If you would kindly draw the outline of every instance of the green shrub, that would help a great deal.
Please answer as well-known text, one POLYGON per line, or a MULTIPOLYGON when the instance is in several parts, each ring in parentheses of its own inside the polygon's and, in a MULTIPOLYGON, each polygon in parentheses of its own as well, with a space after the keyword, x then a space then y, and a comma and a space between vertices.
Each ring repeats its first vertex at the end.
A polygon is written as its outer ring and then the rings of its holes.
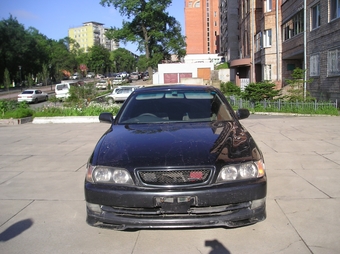
POLYGON ((31 111, 26 111, 21 109, 29 109, 29 105, 25 102, 19 102, 12 100, 0 100, 0 118, 14 118, 15 113, 13 112, 16 111, 18 109, 22 110, 17 114, 22 115, 24 115, 21 117, 31 116, 31 111), (25 111, 28 115, 25 116, 25 111))
POLYGON ((34 112, 32 109, 28 108, 16 108, 18 109, 8 111, 4 114, 3 118, 7 119, 12 118, 23 118, 33 116, 34 112))
POLYGON ((242 97, 247 100, 250 100, 256 102, 266 99, 272 100, 275 96, 276 97, 280 96, 281 92, 280 90, 275 89, 275 84, 271 82, 267 81, 262 81, 264 82, 251 83, 247 85, 243 93, 242 92, 242 97))
POLYGON ((230 82, 222 82, 220 88, 221 86, 221 90, 223 94, 228 95, 235 95, 239 96, 241 94, 241 90, 240 87, 239 87, 235 84, 233 82, 229 81, 230 82))

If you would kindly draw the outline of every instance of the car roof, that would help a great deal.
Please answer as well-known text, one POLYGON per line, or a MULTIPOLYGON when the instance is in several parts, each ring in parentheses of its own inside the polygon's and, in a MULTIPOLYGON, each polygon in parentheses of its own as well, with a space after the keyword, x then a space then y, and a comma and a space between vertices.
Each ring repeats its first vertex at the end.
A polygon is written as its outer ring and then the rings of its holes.
POLYGON ((217 91, 218 89, 212 86, 202 85, 191 85, 179 84, 176 84, 172 85, 160 85, 146 86, 136 90, 135 93, 150 92, 155 92, 160 91, 164 92, 165 90, 168 91, 178 90, 185 91, 195 91, 199 90, 204 91, 217 91))

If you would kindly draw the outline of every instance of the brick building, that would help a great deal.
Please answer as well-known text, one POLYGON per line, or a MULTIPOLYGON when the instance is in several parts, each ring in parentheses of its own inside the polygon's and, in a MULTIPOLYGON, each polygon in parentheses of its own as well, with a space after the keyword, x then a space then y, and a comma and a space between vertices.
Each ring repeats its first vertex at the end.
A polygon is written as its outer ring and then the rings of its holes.
MULTIPOLYGON (((240 0, 238 3, 239 17, 238 15, 239 33, 239 57, 235 59, 229 59, 230 67, 235 70, 235 80, 236 84, 243 88, 251 82, 257 82, 265 80, 269 80, 275 82, 278 88, 281 88, 282 77, 281 74, 281 35, 280 31, 281 13, 281 0, 278 0, 278 8, 276 8, 276 0, 240 0)), ((232 0, 227 0, 227 2, 231 2, 232 0)))
POLYGON ((307 3, 307 40, 307 74, 313 81, 307 85, 307 91, 309 91, 313 97, 322 100, 333 101, 340 99, 340 0, 308 0, 307 3))
POLYGON ((306 80, 311 81, 306 83, 306 89, 311 95, 319 100, 340 100, 340 0, 241 0, 237 1, 229 0, 220 0, 221 26, 221 49, 235 74, 235 81, 241 88, 252 82, 257 82, 265 80, 269 80, 276 83, 278 89, 285 88, 287 79, 291 79, 294 69, 298 67, 306 70, 306 80), (230 10, 238 10, 238 29, 229 29, 226 24, 230 19, 230 10), (231 33, 238 35, 238 48, 228 43, 231 33), (228 48, 237 51, 238 57, 230 57, 228 48), (238 6, 232 6, 238 1, 238 6), (228 39, 222 38, 228 35, 228 39))
POLYGON ((187 47, 187 54, 215 54, 220 52, 220 37, 219 39, 220 30, 219 0, 185 0, 185 31, 187 47))

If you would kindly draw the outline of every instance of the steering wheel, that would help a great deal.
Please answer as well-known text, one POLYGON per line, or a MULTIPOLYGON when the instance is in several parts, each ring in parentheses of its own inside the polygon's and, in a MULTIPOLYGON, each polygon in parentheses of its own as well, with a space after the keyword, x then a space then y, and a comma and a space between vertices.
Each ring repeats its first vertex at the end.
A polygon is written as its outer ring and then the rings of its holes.
POLYGON ((142 117, 146 116, 157 117, 157 116, 151 113, 144 113, 140 115, 137 117, 142 117))

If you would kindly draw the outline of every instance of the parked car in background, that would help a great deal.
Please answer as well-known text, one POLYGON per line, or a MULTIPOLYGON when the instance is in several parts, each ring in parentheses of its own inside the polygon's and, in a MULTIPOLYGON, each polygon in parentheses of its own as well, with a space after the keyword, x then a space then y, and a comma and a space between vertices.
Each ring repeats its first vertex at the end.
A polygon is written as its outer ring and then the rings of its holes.
POLYGON ((107 89, 108 87, 108 81, 106 80, 99 80, 96 84, 96 88, 99 89, 107 89))
POLYGON ((56 84, 55 87, 55 94, 56 98, 57 98, 62 101, 63 100, 67 99, 70 96, 69 91, 70 87, 73 85, 74 85, 78 86, 78 82, 66 82, 62 81, 62 83, 56 84))
POLYGON ((21 94, 18 95, 18 102, 39 103, 37 102, 43 101, 47 101, 48 99, 48 94, 40 90, 34 89, 26 89, 28 90, 24 90, 21 94))
POLYGON ((116 75, 112 80, 112 84, 115 85, 121 85, 125 80, 125 78, 124 77, 120 75, 116 75))
POLYGON ((209 86, 187 85, 168 85, 166 86, 152 86, 134 90, 124 103, 114 119, 112 113, 101 113, 98 119, 111 125, 98 142, 88 160, 84 187, 87 212, 87 223, 94 226, 110 227, 117 230, 133 228, 165 228, 238 227, 256 223, 266 219, 266 197, 267 181, 263 154, 250 134, 238 120, 249 117, 249 109, 239 109, 235 112, 219 89, 209 86))
POLYGON ((80 76, 77 72, 73 74, 70 78, 70 79, 75 80, 80 79, 80 76))
POLYGON ((142 77, 143 81, 145 81, 149 79, 149 75, 148 72, 144 72, 143 75, 143 79, 142 77))
POLYGON ((95 77, 95 73, 91 72, 88 72, 86 76, 88 78, 94 78, 95 77))
POLYGON ((139 73, 137 72, 132 72, 130 75, 131 80, 139 80, 139 73))
POLYGON ((100 79, 104 79, 106 77, 102 74, 98 74, 97 73, 96 78, 100 79))
POLYGON ((108 103, 113 104, 111 103, 118 102, 124 102, 133 91, 139 88, 139 86, 120 86, 116 88, 115 88, 112 93, 106 96, 108 103))

